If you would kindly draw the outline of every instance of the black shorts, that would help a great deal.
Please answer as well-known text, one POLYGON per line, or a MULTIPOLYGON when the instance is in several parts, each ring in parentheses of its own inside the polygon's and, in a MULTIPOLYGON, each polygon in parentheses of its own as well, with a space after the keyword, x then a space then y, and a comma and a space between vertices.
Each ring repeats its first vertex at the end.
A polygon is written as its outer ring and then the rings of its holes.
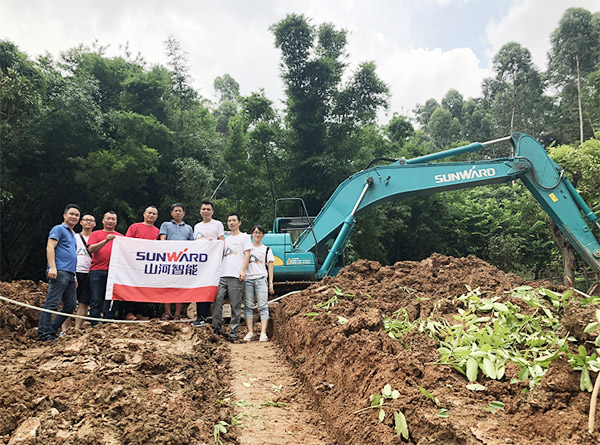
POLYGON ((89 273, 80 273, 76 273, 78 286, 77 287, 77 302, 88 305, 90 304, 90 292, 89 273))

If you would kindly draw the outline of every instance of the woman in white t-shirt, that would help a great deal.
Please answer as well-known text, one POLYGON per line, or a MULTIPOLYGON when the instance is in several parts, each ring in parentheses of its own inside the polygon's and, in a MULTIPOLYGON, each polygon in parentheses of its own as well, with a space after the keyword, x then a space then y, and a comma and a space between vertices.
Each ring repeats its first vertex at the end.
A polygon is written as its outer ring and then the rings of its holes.
POLYGON ((245 313, 245 318, 248 331, 247 335, 244 337, 244 341, 250 341, 254 338, 253 327, 253 312, 255 297, 258 304, 261 322, 261 333, 258 341, 264 342, 268 341, 267 328, 269 316, 268 307, 268 293, 274 294, 273 283, 273 272, 274 256, 272 250, 268 247, 262 244, 262 240, 265 234, 265 230, 261 225, 257 225, 252 228, 251 234, 253 241, 249 262, 246 273, 244 299, 245 313))

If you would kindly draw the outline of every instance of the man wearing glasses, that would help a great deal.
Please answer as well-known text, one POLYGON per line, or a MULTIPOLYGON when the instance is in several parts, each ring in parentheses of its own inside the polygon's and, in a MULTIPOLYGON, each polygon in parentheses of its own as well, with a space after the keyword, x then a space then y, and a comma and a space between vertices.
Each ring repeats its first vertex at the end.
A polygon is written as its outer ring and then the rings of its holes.
MULTIPOLYGON (((84 213, 81 218, 80 222, 82 229, 81 233, 76 233, 75 237, 77 252, 77 264, 76 268, 77 286, 77 300, 78 304, 76 312, 76 315, 87 316, 89 308, 90 300, 89 272, 91 265, 91 254, 87 249, 86 244, 96 224, 95 216, 91 213, 84 213)), ((84 320, 80 318, 75 318, 75 330, 81 329, 84 320)), ((63 333, 67 329, 70 324, 70 318, 63 323, 63 333)))

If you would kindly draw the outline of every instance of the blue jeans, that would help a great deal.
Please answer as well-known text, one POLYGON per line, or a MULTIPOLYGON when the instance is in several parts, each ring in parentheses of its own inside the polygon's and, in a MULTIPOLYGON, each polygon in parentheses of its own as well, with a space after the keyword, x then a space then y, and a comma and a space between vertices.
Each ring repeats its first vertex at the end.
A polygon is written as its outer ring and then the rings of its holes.
POLYGON ((244 301, 245 311, 244 309, 246 319, 251 319, 253 316, 253 309, 255 308, 254 301, 255 296, 258 303, 258 309, 260 313, 260 319, 262 320, 269 319, 268 302, 268 285, 267 276, 254 279, 249 279, 245 280, 244 301))
MULTIPOLYGON (((90 317, 99 318, 101 317, 103 306, 104 306, 107 283, 108 270, 94 270, 89 272, 90 294, 90 317)), ((91 325, 94 326, 98 324, 98 321, 91 321, 91 325)))
MULTIPOLYGON (((49 279, 48 292, 43 308, 55 311, 62 300, 63 305, 60 312, 70 314, 75 310, 76 304, 76 293, 75 274, 71 272, 58 270, 56 279, 49 279)), ((58 315, 53 318, 51 313, 41 312, 38 327, 38 332, 40 340, 49 340, 56 337, 58 330, 67 317, 58 315)))

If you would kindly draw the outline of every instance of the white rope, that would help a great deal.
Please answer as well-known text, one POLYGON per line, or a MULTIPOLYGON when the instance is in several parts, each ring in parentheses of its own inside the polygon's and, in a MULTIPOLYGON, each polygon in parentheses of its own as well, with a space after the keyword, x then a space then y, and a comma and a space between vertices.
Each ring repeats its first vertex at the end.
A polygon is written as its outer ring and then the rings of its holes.
MULTIPOLYGON (((47 309, 31 305, 14 300, 10 299, 0 295, 0 299, 10 303, 25 307, 39 311, 44 312, 65 316, 65 317, 78 318, 85 320, 94 321, 116 323, 147 323, 153 320, 121 320, 98 318, 65 313, 47 309)), ((182 320, 170 320, 168 321, 181 322, 189 322, 193 319, 184 319, 182 320)))
POLYGON ((297 291, 292 291, 287 293, 272 300, 268 301, 268 304, 270 304, 278 301, 282 299, 287 296, 292 295, 303 291, 301 290, 295 290, 297 291))
MULTIPOLYGON (((13 304, 39 311, 72 318, 79 318, 84 320, 104 322, 115 323, 147 323, 153 320, 122 320, 98 318, 65 313, 61 312, 38 307, 4 297, 0 295, 0 299, 13 304)), ((301 292, 301 290, 295 290, 287 293, 272 300, 268 301, 269 305, 282 299, 287 296, 301 292)), ((183 319, 181 320, 168 320, 175 322, 190 322, 194 319, 183 319)), ((159 321, 165 321, 164 319, 159 321)))

